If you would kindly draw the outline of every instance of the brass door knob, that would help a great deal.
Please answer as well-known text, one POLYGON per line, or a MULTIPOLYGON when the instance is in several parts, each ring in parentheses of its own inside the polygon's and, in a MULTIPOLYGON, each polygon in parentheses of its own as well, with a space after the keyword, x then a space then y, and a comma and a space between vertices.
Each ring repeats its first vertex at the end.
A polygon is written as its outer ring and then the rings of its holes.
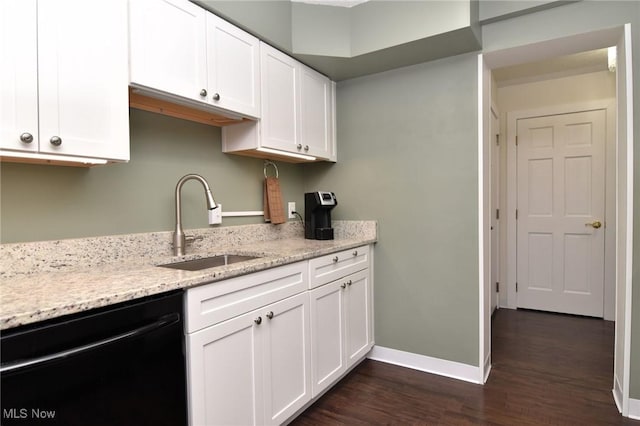
POLYGON ((603 224, 599 221, 595 221, 591 223, 586 223, 585 226, 590 226, 596 229, 600 228, 602 225, 603 224))

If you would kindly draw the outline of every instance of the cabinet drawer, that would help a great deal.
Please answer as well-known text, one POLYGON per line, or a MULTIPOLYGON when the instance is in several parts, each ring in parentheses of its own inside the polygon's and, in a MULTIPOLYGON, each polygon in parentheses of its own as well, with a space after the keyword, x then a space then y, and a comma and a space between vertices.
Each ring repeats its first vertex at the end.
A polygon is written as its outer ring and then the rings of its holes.
POLYGON ((307 262, 300 262, 283 266, 190 289, 186 293, 185 301, 186 307, 186 332, 190 333, 280 300, 306 290, 308 275, 307 262))
POLYGON ((309 288, 314 288, 366 268, 370 265, 370 254, 369 245, 355 248, 313 259, 309 261, 309 273, 310 277, 309 284, 309 288))

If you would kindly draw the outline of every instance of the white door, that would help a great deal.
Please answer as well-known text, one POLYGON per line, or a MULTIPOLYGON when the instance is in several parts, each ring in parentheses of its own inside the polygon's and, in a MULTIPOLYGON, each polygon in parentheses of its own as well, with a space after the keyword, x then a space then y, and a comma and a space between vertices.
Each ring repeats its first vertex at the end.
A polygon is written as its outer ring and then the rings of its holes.
POLYGON ((301 111, 300 115, 301 131, 301 137, 300 142, 303 146, 304 153, 322 158, 329 158, 331 154, 330 124, 331 116, 331 81, 323 75, 305 66, 301 66, 300 79, 300 87, 301 91, 300 100, 301 111))
POLYGON ((265 424, 281 424, 311 400, 311 360, 308 340, 310 335, 309 320, 309 300, 307 291, 268 306, 262 309, 264 340, 264 400, 265 424))
POLYGON ((260 118, 260 107, 259 40, 211 13, 206 14, 207 41, 208 99, 214 105, 254 117, 260 118))
POLYGON ((37 35, 36 0, 1 0, 0 5, 0 70, 0 148, 34 152, 38 150, 38 110, 37 87, 37 35))
POLYGON ((310 291, 311 354, 313 365, 312 378, 313 382, 312 387, 313 397, 318 395, 346 371, 346 364, 344 344, 345 340, 345 313, 344 302, 346 287, 344 280, 338 280, 310 291))
POLYGON ((205 101, 207 96, 201 91, 206 89, 206 22, 204 9, 186 0, 130 0, 130 78, 132 84, 153 89, 194 100, 205 101))
POLYGON ((517 263, 518 307, 599 317, 603 317, 604 223, 604 188, 605 110, 596 110, 518 120, 517 129, 518 208, 517 263))
POLYGON ((347 368, 359 360, 371 349, 373 340, 371 334, 371 299, 370 295, 371 287, 369 277, 369 270, 367 269, 348 276, 343 281, 347 284, 346 291, 345 309, 346 313, 346 338, 347 360, 347 368))
POLYGON ((499 254, 500 232, 499 207, 500 193, 499 189, 500 175, 500 152, 499 125, 498 116, 492 107, 491 112, 491 213, 491 313, 495 310, 498 304, 499 268, 499 254))
MULTIPOLYGON (((262 326, 256 322, 260 314, 255 311, 187 335, 187 352, 189 425, 259 425, 264 423, 262 385, 263 376, 262 339, 263 333, 262 326)), ((263 323, 264 317, 257 322, 263 323)))

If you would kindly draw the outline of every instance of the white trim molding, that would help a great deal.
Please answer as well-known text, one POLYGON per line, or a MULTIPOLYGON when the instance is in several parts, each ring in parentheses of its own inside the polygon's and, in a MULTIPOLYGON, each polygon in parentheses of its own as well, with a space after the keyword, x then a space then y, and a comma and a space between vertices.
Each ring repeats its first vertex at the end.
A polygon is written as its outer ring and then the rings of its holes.
POLYGON ((640 420, 640 399, 636 399, 630 398, 629 401, 629 410, 628 417, 632 419, 639 420, 640 420))
POLYGON ((480 384, 484 384, 484 376, 482 373, 482 368, 461 363, 398 350, 375 345, 367 358, 374 360, 396 365, 438 375, 473 383, 480 384))

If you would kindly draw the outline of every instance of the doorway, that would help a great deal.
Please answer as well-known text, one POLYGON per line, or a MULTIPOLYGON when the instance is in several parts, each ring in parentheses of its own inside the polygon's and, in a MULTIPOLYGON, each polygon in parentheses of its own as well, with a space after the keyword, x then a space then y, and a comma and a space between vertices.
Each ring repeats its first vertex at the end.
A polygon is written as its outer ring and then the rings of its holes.
MULTIPOLYGON (((491 98, 491 70, 506 66, 528 61, 553 57, 616 45, 618 49, 618 71, 616 75, 616 110, 618 115, 616 121, 616 149, 614 177, 617 183, 615 190, 615 275, 615 329, 613 395, 619 409, 625 417, 629 414, 630 325, 631 303, 631 277, 633 206, 633 144, 628 142, 632 137, 633 112, 632 107, 632 79, 630 55, 630 24, 625 26, 557 39, 545 42, 483 54, 479 62, 480 81, 482 85, 480 106, 480 140, 486 154, 489 138, 486 130, 490 125, 487 105, 491 98), (488 69, 489 77, 484 74, 488 69)), ((481 297, 480 330, 481 359, 491 359, 486 347, 490 308, 490 299, 481 297)), ((516 228, 515 224, 516 202, 512 198, 507 204, 505 210, 508 220, 513 212, 514 217, 506 227, 507 241, 516 241, 516 228)), ((509 296, 515 296, 516 268, 510 267, 505 274, 509 296)), ((481 244, 481 270, 491 267, 491 249, 486 250, 481 244)), ((506 265, 516 265, 516 250, 506 250, 501 258, 506 265)), ((481 221, 490 202, 490 191, 481 196, 481 221)), ((480 279, 481 295, 488 293, 491 284, 482 273, 480 279)), ((506 182, 516 182, 515 168, 508 168, 506 182)), ((489 179, 489 172, 480 166, 481 182, 489 179)), ((481 242, 489 227, 486 221, 481 228, 481 242)), ((486 157, 479 159, 480 164, 488 164, 486 157)), ((506 164, 515 164, 515 158, 509 158, 506 164)), ((509 299, 516 300, 516 296, 509 299)))

